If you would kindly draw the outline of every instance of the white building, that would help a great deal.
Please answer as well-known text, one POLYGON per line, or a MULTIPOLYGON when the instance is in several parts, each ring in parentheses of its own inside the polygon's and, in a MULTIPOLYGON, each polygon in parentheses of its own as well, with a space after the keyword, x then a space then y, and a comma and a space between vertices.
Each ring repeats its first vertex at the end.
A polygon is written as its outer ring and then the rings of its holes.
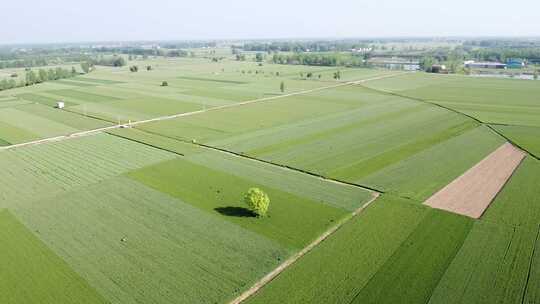
POLYGON ((62 101, 58 101, 56 105, 56 108, 61 109, 63 109, 65 107, 65 103, 62 101))

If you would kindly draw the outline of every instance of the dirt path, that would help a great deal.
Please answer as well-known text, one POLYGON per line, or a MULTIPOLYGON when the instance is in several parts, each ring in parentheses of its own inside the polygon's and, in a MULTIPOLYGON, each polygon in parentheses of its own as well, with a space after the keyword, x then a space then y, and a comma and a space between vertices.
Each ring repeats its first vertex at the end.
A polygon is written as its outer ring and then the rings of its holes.
POLYGON ((349 216, 328 230, 306 247, 285 261, 272 271, 266 275, 252 286, 252 287, 230 302, 228 304, 239 304, 255 294, 263 287, 270 282, 289 267, 293 264, 338 230, 347 222, 359 214, 379 197, 379 193, 374 193, 371 199, 355 211, 349 216))
POLYGON ((495 197, 506 183, 526 155, 525 152, 515 147, 509 143, 505 143, 466 172, 429 198, 424 204, 428 205, 434 208, 445 210, 474 218, 480 218, 495 197))
POLYGON ((64 135, 41 139, 33 141, 0 147, 0 151, 31 145, 36 145, 51 142, 56 142, 78 137, 91 135, 114 129, 139 125, 152 122, 167 120, 199 114, 207 112, 247 105, 262 102, 267 102, 287 97, 306 94, 319 91, 346 86, 360 84, 365 82, 383 79, 404 74, 410 72, 401 72, 365 79, 340 83, 333 85, 295 92, 287 94, 268 97, 241 102, 230 104, 189 112, 182 113, 133 122, 129 124, 121 124, 74 133, 68 135, 64 135))

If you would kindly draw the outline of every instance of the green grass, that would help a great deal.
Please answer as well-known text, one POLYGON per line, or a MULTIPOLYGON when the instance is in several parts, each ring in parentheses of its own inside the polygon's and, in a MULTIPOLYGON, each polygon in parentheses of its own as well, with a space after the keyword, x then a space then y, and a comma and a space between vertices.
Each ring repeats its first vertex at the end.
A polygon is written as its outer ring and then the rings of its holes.
POLYGON ((501 138, 486 128, 467 118, 434 106, 416 103, 406 99, 381 94, 359 87, 347 87, 298 96, 284 98, 273 102, 253 104, 137 126, 141 129, 169 137, 190 141, 194 139, 200 142, 270 161, 346 181, 363 184, 420 200, 424 199, 461 174, 504 142, 501 138), (474 146, 461 153, 462 147, 470 144, 474 146), (417 178, 411 179, 411 173, 417 178))
POLYGON ((525 294, 523 303, 538 303, 540 300, 540 240, 539 242, 540 234, 540 228, 538 229, 535 245, 534 254, 531 261, 529 274, 528 283, 525 290, 525 294))
POLYGON ((7 211, 3 209, 0 213, 0 241, 3 248, 0 252, 0 265, 2 272, 0 279, 0 302, 7 304, 34 303, 78 303, 86 303, 90 304, 107 303, 89 284, 74 271, 59 257, 44 244, 29 230, 7 211))
POLYGON ((540 158, 540 127, 516 126, 511 126, 493 125, 492 127, 498 131, 524 149, 525 149, 534 155, 540 158))
POLYGON ((289 248, 302 248, 342 218, 346 216, 348 212, 323 204, 277 189, 264 186, 254 181, 243 179, 228 173, 215 170, 181 159, 175 159, 128 173, 129 177, 155 189, 176 197, 196 207, 239 225, 247 229, 265 236, 289 248), (245 210, 243 196, 250 187, 260 187, 270 196, 271 202, 267 218, 260 219, 250 216, 245 210))
POLYGON ((49 94, 53 94, 59 96, 77 100, 83 102, 90 102, 97 103, 110 101, 119 100, 119 98, 97 94, 77 90, 67 89, 62 90, 48 91, 49 94))
POLYGON ((323 100, 314 99, 310 95, 279 99, 272 102, 264 102, 207 112, 202 114, 171 120, 146 124, 140 128, 173 137, 190 140, 195 138, 201 142, 222 139, 236 134, 259 130, 297 121, 302 119, 313 118, 323 115, 328 115, 355 108, 357 106, 351 102, 347 104, 337 103, 332 103, 328 97, 323 100))
POLYGON ((473 220, 465 217, 432 209, 417 227, 388 260, 370 280, 368 284, 359 292, 352 303, 426 303, 449 265, 461 247, 471 228, 473 220))
POLYGON ((62 100, 65 103, 65 106, 72 106, 77 104, 75 103, 70 101, 66 101, 61 99, 62 98, 54 98, 46 96, 33 93, 22 93, 24 94, 20 94, 16 95, 18 98, 29 101, 38 103, 52 107, 55 107, 58 101, 62 100))
POLYGON ((540 126, 540 107, 535 96, 540 92, 539 87, 535 81, 529 81, 502 79, 483 79, 461 76, 431 75, 424 73, 416 73, 392 78, 370 82, 365 85, 373 88, 393 91, 404 95, 436 102, 473 116, 486 123, 519 124, 517 125, 540 126))
POLYGON ((25 112, 31 114, 36 115, 49 120, 80 130, 86 130, 95 129, 111 125, 112 124, 103 121, 73 113, 66 111, 61 110, 48 107, 38 104, 30 104, 17 107, 17 109, 25 112))
POLYGON ((459 176, 504 143, 503 139, 495 135, 483 125, 444 142, 438 144, 393 165, 387 167, 357 181, 357 182, 414 199, 418 201, 423 201, 459 176))
POLYGON ((383 195, 358 216, 345 225, 332 236, 326 240, 264 287, 253 297, 246 302, 250 304, 261 303, 325 303, 350 303, 394 253, 423 220, 427 215, 429 209, 388 196, 383 195))
POLYGON ((117 108, 119 113, 126 111, 129 112, 139 112, 141 117, 154 117, 170 115, 188 112, 197 111, 203 109, 203 105, 164 98, 146 97, 144 98, 123 100, 110 102, 107 102, 107 105, 117 108))
POLYGON ((132 170, 173 158, 174 154, 159 150, 130 141, 109 135, 96 135, 67 140, 60 142, 30 146, 0 152, 0 166, 2 170, 2 183, 0 183, 0 207, 18 205, 22 200, 34 199, 98 182, 132 170))
POLYGON ((75 133, 78 129, 69 126, 41 116, 32 114, 18 109, 19 108, 5 108, 0 110, 0 120, 5 123, 11 125, 16 128, 21 129, 29 133, 34 134, 40 137, 52 137, 64 134, 75 133))
POLYGON ((0 121, 0 138, 2 138, 3 145, 14 144, 34 140, 39 137, 35 134, 31 132, 4 122, 0 121))
MULTIPOLYGON (((376 202, 275 279, 248 302, 263 303, 324 303, 393 302, 538 303, 540 275, 538 180, 540 164, 528 157, 467 236, 471 220, 432 210, 419 204, 505 142, 503 138, 469 118, 436 106, 370 89, 385 90, 449 107, 482 120, 531 152, 540 151, 537 139, 540 113, 537 82, 414 73, 400 76, 235 107, 153 123, 65 141, 0 151, 0 208, 8 208, 47 249, 110 303, 226 303, 287 258, 370 199, 370 192, 357 187, 342 185, 282 167, 287 166, 387 191, 376 202), (241 195, 254 185, 268 191, 272 200, 268 219, 247 218, 241 195), (191 140, 278 164, 274 165, 190 144, 191 140)), ((138 66, 152 65, 154 70, 132 73, 126 68, 100 67, 89 75, 0 92, 0 145, 66 134, 116 123, 190 111, 281 94, 278 86, 284 80, 287 93, 333 85, 333 68, 263 64, 225 60, 215 64, 201 58, 157 59, 136 62, 138 66), (300 73, 322 74, 321 80, 301 80, 300 73), (58 100, 67 101, 68 111, 52 109, 58 100), (168 81, 169 87, 160 87, 161 81, 168 81), (94 120, 79 113, 98 117, 94 120)), ((389 71, 344 68, 342 81, 389 75, 389 71)))
POLYGON ((0 139, 0 146, 6 146, 10 145, 10 142, 7 141, 3 139, 0 139))
POLYGON ((81 82, 88 82, 98 84, 108 85, 109 84, 120 84, 124 82, 111 80, 104 79, 100 79, 85 77, 77 77, 72 79, 81 82))
MULTIPOLYGON (((474 226, 460 251, 448 269, 431 297, 430 304, 445 303, 533 303, 535 302, 521 302, 525 288, 536 235, 536 231, 499 225, 483 222, 477 222, 474 226)), ((529 281, 534 284, 538 287, 534 281, 529 281)))
MULTIPOLYGON (((274 242, 181 201, 147 187, 127 178, 119 177, 76 189, 23 207, 17 206, 15 211, 32 230, 39 231, 39 237, 86 280, 110 303, 223 303, 249 286, 287 257, 289 252, 274 242)), ((80 302, 87 300, 82 294, 80 302)), ((50 304, 64 303, 59 300, 50 304)), ((49 274, 45 270, 43 276, 49 274)), ((18 237, 13 237, 15 243, 18 237)), ((62 294, 68 290, 61 290, 62 294)))
POLYGON ((107 133, 123 138, 130 140, 159 149, 161 149, 182 155, 189 155, 194 153, 198 153, 203 151, 203 149, 196 145, 189 143, 147 132, 141 131, 137 129, 133 128, 119 128, 117 129, 108 130, 107 133))
POLYGON ((476 222, 462 248, 448 269, 432 297, 430 303, 535 303, 540 289, 537 283, 538 273, 538 257, 533 256, 534 247, 538 245, 538 234, 540 222, 540 205, 538 185, 540 176, 540 163, 529 157, 524 160, 507 184, 492 203, 479 222, 476 222))
POLYGON ((537 186, 540 184, 540 162, 528 156, 514 173, 512 177, 487 210, 482 218, 487 221, 512 227, 516 226, 520 227, 524 227, 535 230, 540 224, 540 187, 537 186))
POLYGON ((132 129, 119 129, 108 131, 112 134, 152 146, 184 155, 190 161, 216 170, 259 183, 267 187, 281 189, 293 194, 349 211, 354 211, 372 197, 370 192, 355 186, 339 184, 277 166, 239 157, 205 148, 199 146, 131 128, 132 129))
POLYGON ((92 87, 97 85, 95 84, 83 82, 80 82, 71 80, 61 79, 63 80, 57 80, 56 83, 59 83, 65 85, 77 87, 92 87))
POLYGON ((249 82, 236 81, 224 79, 216 79, 208 78, 194 77, 183 76, 179 77, 176 77, 179 79, 192 80, 208 82, 214 82, 228 84, 246 84, 249 82))

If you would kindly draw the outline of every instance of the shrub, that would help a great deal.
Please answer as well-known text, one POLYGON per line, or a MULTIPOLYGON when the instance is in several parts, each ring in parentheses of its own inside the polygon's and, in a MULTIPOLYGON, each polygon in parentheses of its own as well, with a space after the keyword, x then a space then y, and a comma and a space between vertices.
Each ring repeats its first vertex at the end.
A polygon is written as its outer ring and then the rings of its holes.
POLYGON ((269 206, 270 200, 267 194, 258 188, 250 188, 244 197, 244 200, 250 210, 258 216, 261 217, 266 217, 269 206))

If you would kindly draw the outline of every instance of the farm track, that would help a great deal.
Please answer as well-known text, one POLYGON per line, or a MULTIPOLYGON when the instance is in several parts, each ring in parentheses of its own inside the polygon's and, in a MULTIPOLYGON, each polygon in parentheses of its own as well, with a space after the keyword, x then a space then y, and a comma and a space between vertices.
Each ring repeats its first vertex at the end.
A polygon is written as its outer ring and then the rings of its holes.
MULTIPOLYGON (((339 83, 334 85, 305 90, 282 95, 267 97, 219 106, 196 111, 188 112, 142 120, 126 124, 119 124, 70 134, 57 136, 6 146, 0 147, 0 151, 32 145, 37 145, 45 143, 61 141, 79 137, 91 135, 104 132, 115 129, 134 126, 154 122, 167 120, 195 115, 204 113, 214 111, 241 106, 262 102, 269 102, 283 98, 300 95, 346 86, 357 85, 370 81, 378 80, 393 77, 404 74, 409 72, 402 72, 393 74, 346 82, 339 83)), ((100 119, 109 123, 111 122, 102 119, 100 119)))
POLYGON ((447 110, 466 117, 480 124, 485 126, 493 132, 503 138, 511 144, 517 148, 527 153, 528 155, 537 160, 540 160, 540 155, 536 155, 517 143, 506 136, 494 128, 493 129, 493 125, 515 126, 511 124, 499 124, 481 121, 481 120, 472 116, 452 108, 424 99, 405 95, 385 90, 377 89, 365 86, 360 83, 360 86, 369 90, 383 94, 399 97, 431 105, 447 110))
POLYGON ((229 304, 239 304, 255 294, 262 288, 269 283, 297 261, 304 256, 337 231, 345 224, 351 220, 359 214, 379 197, 380 193, 373 193, 372 198, 367 202, 357 209, 347 217, 321 235, 306 247, 288 259, 271 272, 266 275, 258 281, 249 289, 236 298, 229 302, 229 304))

